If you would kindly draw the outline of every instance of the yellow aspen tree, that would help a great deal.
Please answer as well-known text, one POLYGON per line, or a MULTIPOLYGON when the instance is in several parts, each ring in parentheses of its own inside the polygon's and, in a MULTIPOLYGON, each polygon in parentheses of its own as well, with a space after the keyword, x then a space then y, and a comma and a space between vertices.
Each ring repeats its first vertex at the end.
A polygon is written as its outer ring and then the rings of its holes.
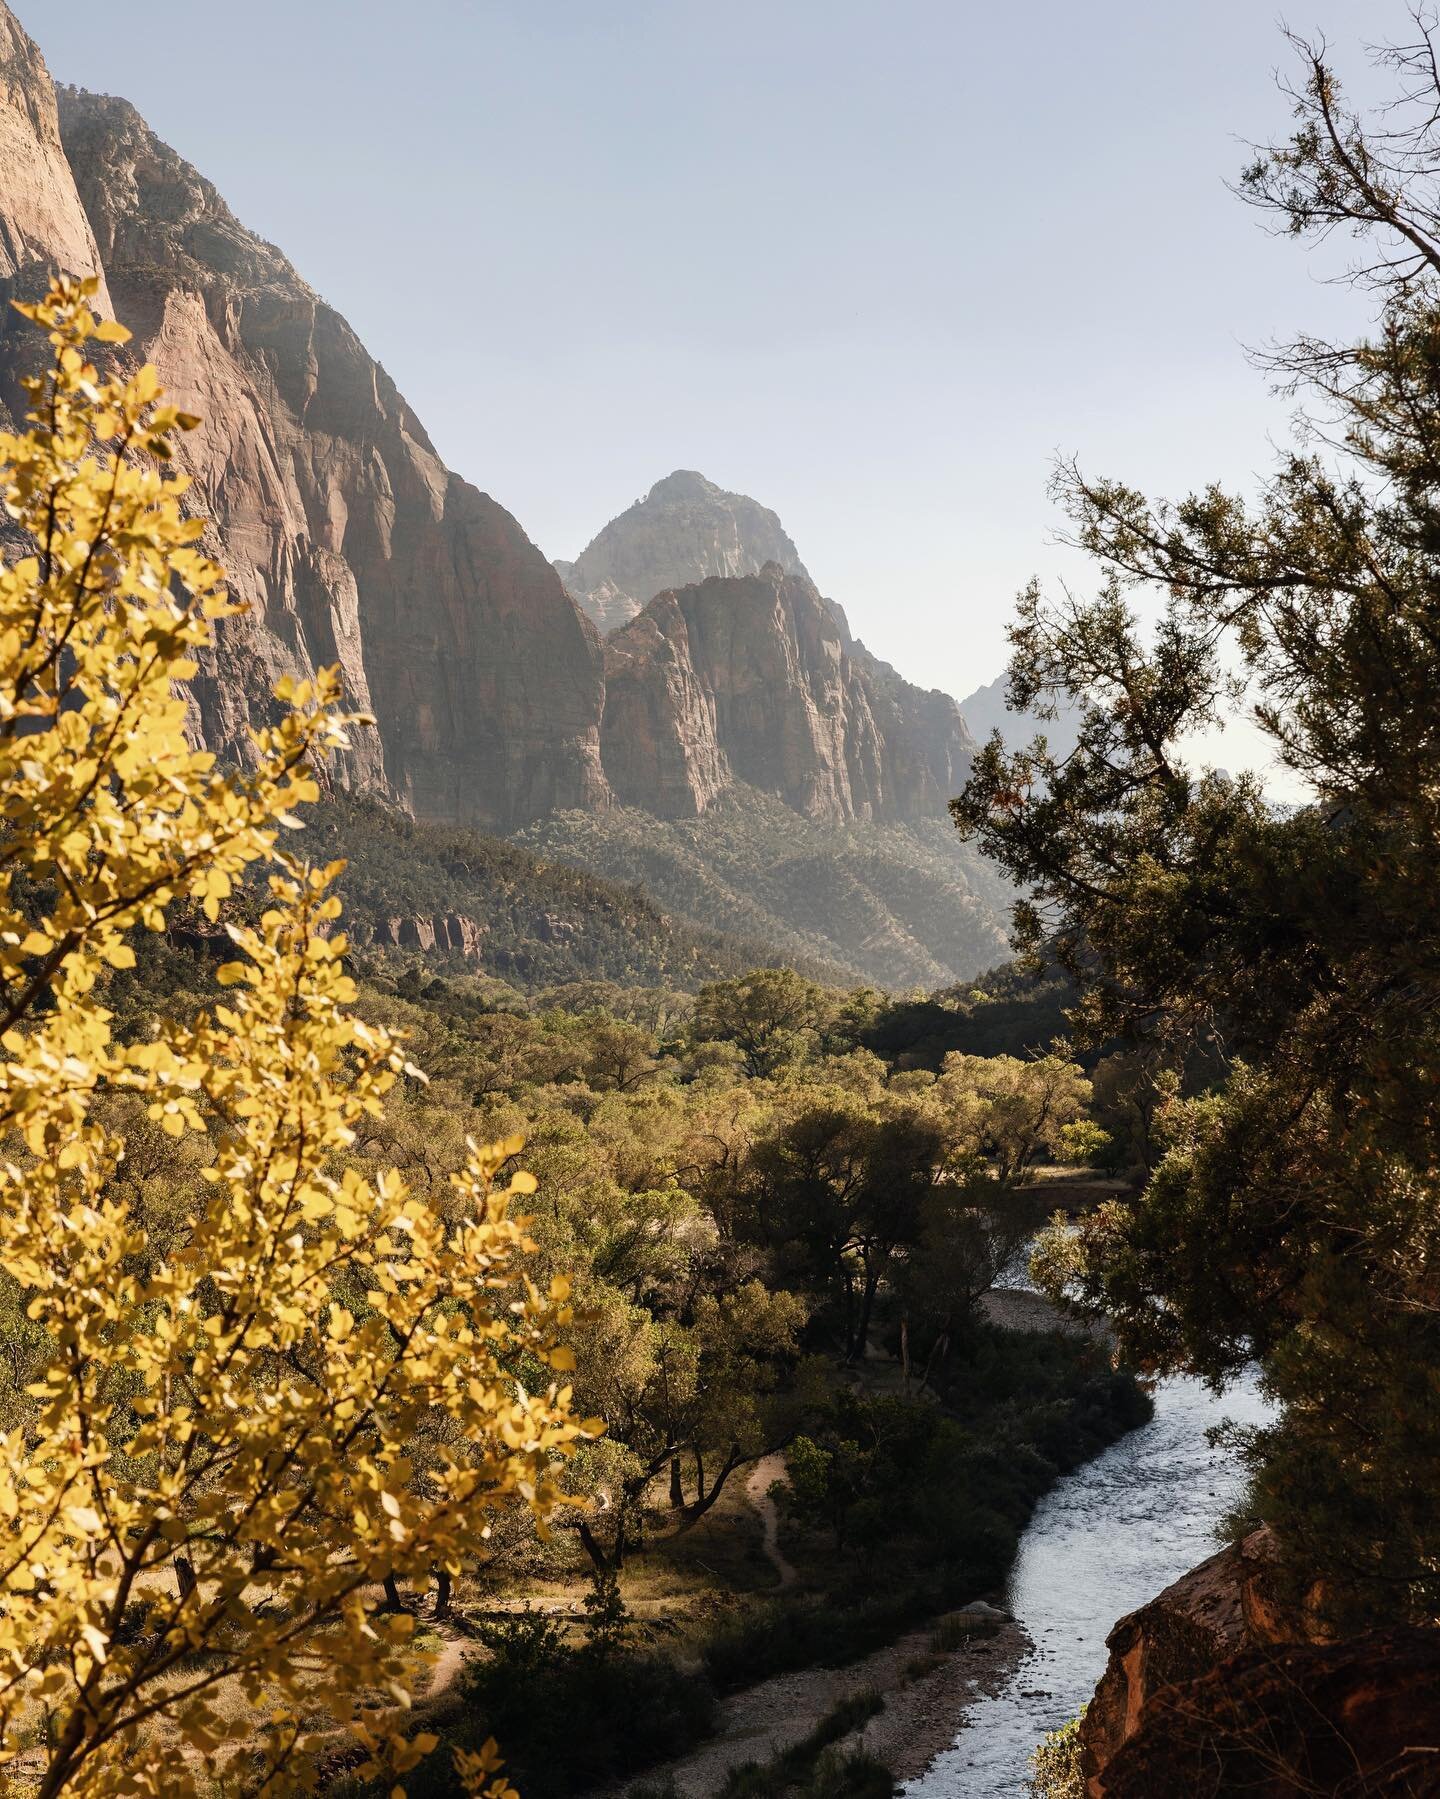
MULTIPOLYGON (((495 1187, 518 1142, 472 1148, 445 1207, 420 1202, 394 1170, 371 1170, 348 1151, 407 1065, 396 1041, 355 1017, 330 869, 310 869, 277 848, 294 806, 318 796, 311 765, 348 741, 337 673, 280 689, 287 715, 253 734, 252 766, 228 771, 187 741, 184 685, 228 600, 170 456, 173 435, 197 422, 162 404, 153 368, 101 377, 89 343, 123 344, 128 334, 90 309, 96 283, 61 280, 26 315, 49 332, 54 364, 30 385, 29 430, 0 437, 0 504, 25 553, 0 570, 0 1267, 49 1345, 24 1421, 0 1437, 0 1784, 41 1796, 302 1790, 320 1758, 354 1743, 347 1765, 392 1782, 434 1744, 404 1727, 412 1686, 425 1664, 407 1645, 410 1620, 377 1609, 377 1583, 459 1566, 498 1507, 528 1506, 543 1531, 565 1457, 594 1427, 571 1410, 566 1282, 538 1290, 524 1278, 530 1244, 514 1204, 535 1186, 523 1173, 495 1187), (135 931, 163 929, 168 904, 185 895, 216 919, 240 878, 268 863, 269 905, 256 925, 229 928, 237 950, 212 1011, 140 1043, 117 1041, 103 999, 105 969, 131 966, 135 931), (128 1091, 173 1136, 204 1132, 210 1155, 177 1240, 152 1248, 112 1178, 126 1151, 97 1100, 128 1091)), ((472 1793, 510 1794, 492 1744, 457 1768, 472 1793)))

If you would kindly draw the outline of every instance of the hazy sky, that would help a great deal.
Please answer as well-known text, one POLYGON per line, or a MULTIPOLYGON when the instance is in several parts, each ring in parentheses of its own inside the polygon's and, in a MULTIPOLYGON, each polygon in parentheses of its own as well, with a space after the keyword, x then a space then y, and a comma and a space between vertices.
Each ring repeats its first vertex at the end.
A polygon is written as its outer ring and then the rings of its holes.
MULTIPOLYGON (((777 508, 822 588, 844 603, 858 632, 910 677, 963 694, 1001 670, 1009 601, 1029 575, 1056 567, 1046 475, 1058 451, 1162 493, 1217 477, 1244 484, 1265 467, 1288 412, 1247 364, 1240 347, 1302 325, 1343 330, 1359 306, 1293 244, 1270 239, 1224 185, 1244 160, 1242 141, 1284 128, 1273 72, 1286 55, 1265 0, 511 0, 70 0, 64 8, 13 0, 59 78, 124 95, 345 313, 415 406, 449 462, 508 506, 549 556, 573 556, 598 527, 673 467, 694 467, 777 508)), ((1404 29, 1400 0, 1292 0, 1291 25, 1326 30, 1345 64, 1357 64, 1362 41, 1404 29)))

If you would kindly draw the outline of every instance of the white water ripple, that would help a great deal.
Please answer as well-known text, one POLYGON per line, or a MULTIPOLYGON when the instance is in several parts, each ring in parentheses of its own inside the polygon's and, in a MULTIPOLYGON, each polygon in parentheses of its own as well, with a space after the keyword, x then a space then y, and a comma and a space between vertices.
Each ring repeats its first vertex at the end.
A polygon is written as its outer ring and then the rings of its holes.
POLYGON ((1155 1418, 1062 1480, 1042 1499, 1026 1531, 1009 1585, 1008 1605, 1036 1646, 1000 1693, 973 1705, 953 1747, 903 1790, 909 1799, 1022 1799, 1029 1791, 1030 1755, 1044 1734, 1074 1715, 1091 1695, 1106 1663, 1105 1638, 1117 1619, 1151 1598, 1218 1547, 1214 1529, 1239 1491, 1240 1474, 1232 1455, 1207 1443, 1206 1431, 1227 1418, 1244 1423, 1263 1422, 1267 1410, 1252 1381, 1241 1382, 1218 1398, 1193 1379, 1174 1379, 1157 1389, 1155 1418))

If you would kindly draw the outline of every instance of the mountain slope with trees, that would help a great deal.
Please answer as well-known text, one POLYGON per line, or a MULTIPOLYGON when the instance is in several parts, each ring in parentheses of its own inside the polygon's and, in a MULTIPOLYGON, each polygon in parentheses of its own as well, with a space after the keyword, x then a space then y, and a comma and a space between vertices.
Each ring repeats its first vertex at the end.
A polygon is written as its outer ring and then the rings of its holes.
POLYGON ((773 797, 753 791, 726 794, 697 819, 662 820, 636 808, 617 808, 601 816, 560 812, 521 833, 516 841, 548 860, 594 870, 612 881, 638 884, 674 917, 772 947, 789 959, 821 960, 843 971, 846 979, 893 989, 948 986, 993 966, 1007 955, 1005 937, 997 922, 1009 895, 1005 885, 980 858, 966 855, 945 822, 838 825, 805 821, 773 797))

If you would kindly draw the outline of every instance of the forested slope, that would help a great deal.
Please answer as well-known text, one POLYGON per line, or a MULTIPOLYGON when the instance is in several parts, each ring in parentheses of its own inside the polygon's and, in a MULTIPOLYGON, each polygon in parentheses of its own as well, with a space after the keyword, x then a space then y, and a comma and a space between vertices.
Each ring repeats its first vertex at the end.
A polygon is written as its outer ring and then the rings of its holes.
POLYGON ((1003 959, 1007 947, 999 923, 1006 897, 1002 880, 960 845, 946 820, 877 824, 824 824, 804 819, 772 797, 748 789, 720 797, 700 818, 664 820, 628 807, 597 816, 576 812, 559 813, 522 832, 516 841, 548 859, 592 868, 613 880, 641 884, 668 911, 687 922, 770 944, 791 962, 823 960, 839 968, 849 980, 896 988, 943 986, 973 976, 1003 959))
POLYGON ((790 955, 758 929, 747 939, 744 922, 718 918, 709 923, 670 916, 657 901, 622 878, 608 880, 481 831, 424 824, 381 802, 341 796, 308 815, 302 847, 316 860, 341 857, 348 863, 339 885, 346 904, 346 927, 356 946, 408 948, 458 963, 525 989, 589 979, 619 984, 693 989, 700 983, 783 961, 828 984, 843 984, 849 969, 801 947, 790 955))

